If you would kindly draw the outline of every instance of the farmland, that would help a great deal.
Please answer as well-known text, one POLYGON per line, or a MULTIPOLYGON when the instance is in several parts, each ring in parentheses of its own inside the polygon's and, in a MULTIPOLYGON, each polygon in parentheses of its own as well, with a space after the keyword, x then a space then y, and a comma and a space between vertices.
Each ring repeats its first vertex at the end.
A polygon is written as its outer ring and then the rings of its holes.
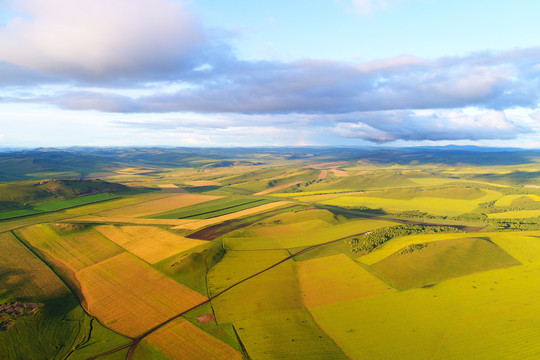
MULTIPOLYGON (((352 150, 323 151, 318 148, 304 155, 273 149, 253 154, 231 149, 228 159, 210 149, 190 156, 172 151, 125 154, 119 162, 95 170, 103 180, 51 179, 23 179, 0 185, 10 190, 0 195, 0 319, 0 359, 116 359, 120 360, 215 359, 535 359, 540 352, 540 217, 540 175, 530 169, 540 168, 529 156, 519 164, 477 163, 475 157, 442 152, 426 159, 425 151, 360 155, 352 150), (470 162, 458 166, 453 159, 470 162)), ((54 167, 48 172, 26 170, 26 174, 53 174, 54 167)), ((514 153, 507 161, 516 161, 514 153)))

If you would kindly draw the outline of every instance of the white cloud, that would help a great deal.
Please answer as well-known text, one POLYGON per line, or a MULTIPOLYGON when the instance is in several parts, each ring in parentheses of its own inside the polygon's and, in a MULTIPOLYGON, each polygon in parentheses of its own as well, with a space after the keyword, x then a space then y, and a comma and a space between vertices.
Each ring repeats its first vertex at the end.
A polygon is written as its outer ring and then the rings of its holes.
POLYGON ((458 140, 467 139, 471 140, 488 139, 513 139, 519 134, 526 132, 527 128, 518 126, 508 119, 504 112, 492 110, 484 111, 473 114, 458 109, 454 110, 395 111, 381 111, 351 114, 340 116, 335 116, 331 119, 337 123, 332 130, 336 135, 347 138, 357 138, 377 142, 386 142, 400 139, 408 141, 415 141, 430 140, 434 141, 447 140, 458 140))
POLYGON ((390 7, 394 6, 403 1, 404 0, 334 0, 339 4, 347 8, 352 8, 354 11, 363 16, 368 15, 376 11, 385 10, 390 7))
POLYGON ((0 61, 46 73, 88 78, 105 77, 114 74, 125 76, 142 73, 154 73, 178 69, 205 39, 197 20, 186 9, 182 2, 170 0, 18 0, 14 4, 26 16, 14 18, 0 30, 0 61))

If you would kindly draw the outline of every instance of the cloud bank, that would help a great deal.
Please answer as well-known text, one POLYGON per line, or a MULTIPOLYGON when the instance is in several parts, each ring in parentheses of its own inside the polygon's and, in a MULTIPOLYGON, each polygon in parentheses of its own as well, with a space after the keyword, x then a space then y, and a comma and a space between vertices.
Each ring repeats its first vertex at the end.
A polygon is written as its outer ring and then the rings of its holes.
MULTIPOLYGON (((357 138, 375 142, 432 140, 489 139, 509 139, 528 131, 527 127, 510 120, 504 110, 517 108, 538 109, 540 89, 540 48, 518 49, 502 52, 488 52, 434 59, 404 56, 361 63, 310 59, 292 62, 268 61, 242 61, 234 56, 234 51, 220 31, 207 29, 184 2, 170 0, 19 0, 14 3, 21 16, 15 17, 0 29, 0 75, 4 83, 2 102, 27 102, 51 104, 63 109, 127 114, 188 113, 227 117, 226 126, 250 127, 278 125, 287 128, 329 129, 332 134, 345 138, 357 138), (64 84, 64 89, 22 97, 17 95, 22 87, 31 93, 34 86, 47 86, 53 84, 64 84), (476 108, 476 114, 465 113, 464 108, 476 108), (164 89, 171 84, 177 84, 173 89, 164 89)), ((353 2, 358 8, 370 11, 387 3, 363 0, 353 2)), ((142 127, 168 129, 171 124, 147 122, 142 127)), ((130 124, 141 128, 141 122, 130 124)), ((212 127, 212 121, 203 126, 212 127)))

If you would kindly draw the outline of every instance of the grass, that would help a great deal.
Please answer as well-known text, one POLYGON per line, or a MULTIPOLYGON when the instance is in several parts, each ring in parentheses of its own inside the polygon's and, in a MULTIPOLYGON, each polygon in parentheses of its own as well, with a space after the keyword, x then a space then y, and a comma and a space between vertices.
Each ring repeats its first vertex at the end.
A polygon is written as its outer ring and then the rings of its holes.
POLYGON ((51 201, 34 206, 32 208, 15 210, 0 213, 0 220, 4 220, 32 215, 35 215, 44 213, 57 211, 104 201, 118 199, 119 197, 115 195, 106 193, 89 195, 64 200, 51 201))
POLYGON ((224 253, 220 243, 216 242, 203 242, 203 244, 178 254, 172 256, 153 265, 153 267, 163 273, 184 285, 192 289, 205 296, 209 295, 206 288, 206 271, 213 266, 220 260, 224 253))
POLYGON ((161 219, 206 219, 229 214, 239 211, 248 209, 272 202, 272 200, 247 198, 241 198, 227 201, 220 200, 205 204, 205 206, 195 206, 154 215, 152 218, 161 219))
POLYGON ((122 334, 133 337, 138 335, 177 314, 189 308, 206 300, 205 297, 158 272, 142 261, 127 253, 123 253, 81 271, 77 274, 90 313, 94 315, 108 327, 122 334))
POLYGON ((401 290, 430 285, 453 278, 462 276, 477 272, 486 271, 504 267, 519 265, 520 263, 487 238, 460 238, 431 242, 421 249, 405 253, 399 251, 372 265, 371 269, 379 276, 389 281, 401 290))
POLYGON ((312 308, 369 296, 374 296, 395 291, 394 289, 345 255, 340 254, 317 259, 298 262, 298 276, 304 302, 307 308, 312 308))
POLYGON ((540 310, 540 265, 517 266, 475 274, 447 281, 431 287, 359 299, 311 309, 317 322, 351 358, 368 359, 479 359, 534 359, 538 354, 540 310))
POLYGON ((175 234, 169 231, 152 226, 125 226, 104 225, 94 228, 100 233, 107 238, 138 257, 151 264, 156 263, 171 256, 205 243, 204 241, 186 238, 175 234))
POLYGON ((40 205, 35 206, 35 210, 43 212, 52 211, 57 211, 63 209, 104 201, 119 198, 116 195, 107 193, 102 193, 100 194, 96 194, 83 196, 70 199, 66 200, 62 200, 49 202, 38 204, 40 205))

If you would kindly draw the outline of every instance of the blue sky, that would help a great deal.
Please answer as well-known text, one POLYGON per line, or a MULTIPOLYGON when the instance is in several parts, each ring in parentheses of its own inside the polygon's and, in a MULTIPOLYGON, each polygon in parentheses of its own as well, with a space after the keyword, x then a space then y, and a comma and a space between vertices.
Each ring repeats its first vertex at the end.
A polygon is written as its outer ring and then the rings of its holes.
POLYGON ((112 146, 152 145, 183 146, 324 145, 372 145, 399 146, 465 144, 500 146, 540 147, 540 28, 537 24, 540 2, 529 0, 514 1, 362 0, 236 0, 226 1, 204 0, 30 0, 0 1, 0 147, 21 147, 87 145, 112 146))

